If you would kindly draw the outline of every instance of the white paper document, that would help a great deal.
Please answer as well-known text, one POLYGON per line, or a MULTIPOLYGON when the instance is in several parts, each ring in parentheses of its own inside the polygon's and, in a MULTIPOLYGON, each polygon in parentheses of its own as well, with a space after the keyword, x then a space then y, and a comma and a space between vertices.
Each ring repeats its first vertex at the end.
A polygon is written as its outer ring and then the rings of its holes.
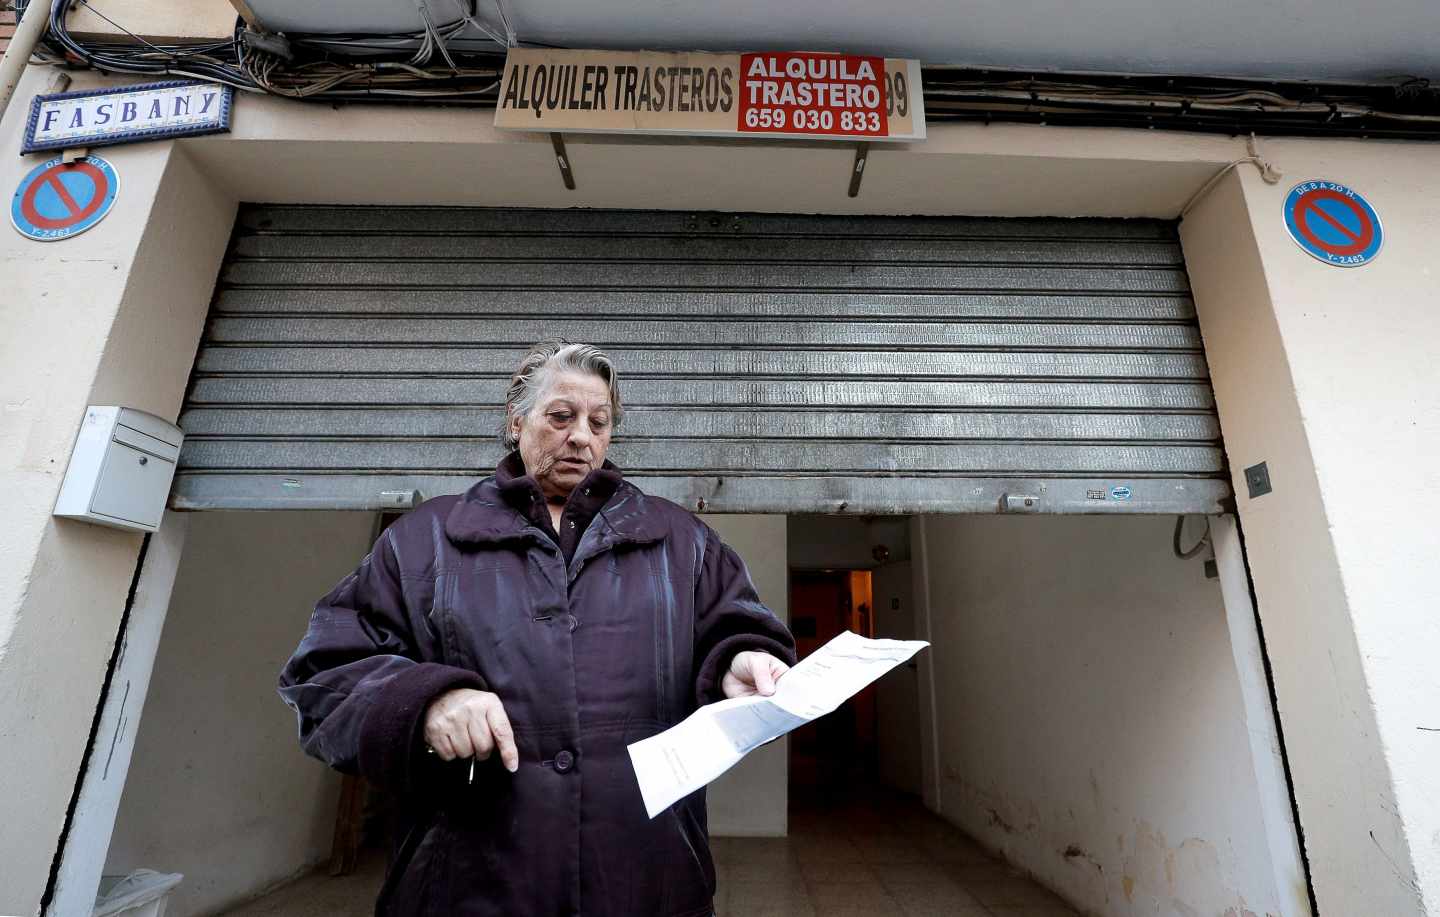
POLYGON ((664 732, 628 746, 648 815, 652 818, 683 797, 713 781, 755 748, 837 708, 840 704, 929 644, 924 641, 870 640, 847 630, 821 647, 782 676, 772 697, 732 698, 702 707, 682 722, 664 732))

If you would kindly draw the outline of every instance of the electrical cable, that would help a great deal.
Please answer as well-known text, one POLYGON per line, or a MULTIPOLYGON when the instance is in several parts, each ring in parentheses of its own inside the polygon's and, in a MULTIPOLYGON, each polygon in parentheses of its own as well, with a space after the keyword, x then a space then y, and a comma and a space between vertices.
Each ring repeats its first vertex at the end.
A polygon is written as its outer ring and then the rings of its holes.
POLYGON ((1284 175, 1272 163, 1259 155, 1257 137, 1252 133, 1247 140, 1247 150, 1249 155, 1232 161, 1219 170, 1198 189, 1181 209, 1177 217, 1182 221, 1194 206, 1226 175, 1242 164, 1249 163, 1254 164, 1260 173, 1262 180, 1271 185, 1277 184, 1284 175))
POLYGON ((191 43, 157 44, 148 42, 102 13, 86 0, 79 0, 98 16, 138 43, 141 47, 111 41, 95 42, 83 46, 69 33, 67 19, 73 0, 48 0, 50 4, 46 43, 54 57, 46 62, 72 65, 79 63, 109 72, 184 76, 222 83, 246 90, 259 89, 234 63, 238 36, 229 42, 204 41, 191 43))
MULTIPOLYGON (((299 99, 349 101, 410 99, 480 106, 496 105, 504 61, 501 50, 520 46, 506 0, 493 0, 498 28, 481 15, 481 0, 447 0, 456 12, 454 20, 439 22, 437 0, 413 0, 422 28, 379 34, 345 33, 272 35, 238 20, 230 39, 172 43, 147 41, 95 6, 108 0, 16 0, 17 12, 33 1, 49 3, 49 29, 37 57, 44 63, 126 74, 189 77, 299 99), (67 14, 80 4, 123 34, 124 38, 79 40, 67 30, 67 14)), ((1347 85, 1205 77, 1035 74, 950 67, 925 67, 923 93, 927 120, 1166 129, 1245 135, 1350 136, 1415 139, 1440 139, 1440 87, 1412 77, 1396 84, 1347 85)), ((1253 154, 1227 165, 1187 203, 1186 210, 1231 169, 1252 161, 1269 180, 1279 174, 1253 154)))
POLYGON ((1196 556, 1210 544, 1211 535, 1208 516, 1206 518, 1206 529, 1204 534, 1194 546, 1187 550, 1182 549, 1181 544, 1186 516, 1178 515, 1172 541, 1172 548, 1176 557, 1182 560, 1187 560, 1196 556))

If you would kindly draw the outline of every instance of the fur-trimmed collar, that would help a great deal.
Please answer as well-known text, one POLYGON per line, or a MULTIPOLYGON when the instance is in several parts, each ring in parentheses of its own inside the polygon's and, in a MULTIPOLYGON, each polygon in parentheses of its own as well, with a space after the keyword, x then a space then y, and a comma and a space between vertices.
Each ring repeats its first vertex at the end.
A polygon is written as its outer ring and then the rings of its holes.
MULTIPOLYGON (((458 545, 498 544, 540 538, 542 533, 516 507, 515 500, 530 500, 540 491, 533 478, 523 474, 524 467, 516 451, 501 461, 495 474, 479 481, 468 490, 448 514, 445 526, 446 537, 458 545)), ((669 530, 663 515, 648 505, 649 500, 644 493, 624 479, 620 469, 607 459, 601 468, 591 472, 577 487, 613 485, 613 492, 600 509, 591 525, 601 527, 600 536, 607 545, 656 541, 665 537, 669 530)))

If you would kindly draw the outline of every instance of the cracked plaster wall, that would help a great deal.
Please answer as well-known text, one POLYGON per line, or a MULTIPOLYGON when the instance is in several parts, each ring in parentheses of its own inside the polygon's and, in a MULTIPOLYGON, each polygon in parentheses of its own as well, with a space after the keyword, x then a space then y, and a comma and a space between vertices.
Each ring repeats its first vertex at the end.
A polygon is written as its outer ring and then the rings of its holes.
POLYGON ((938 718, 941 813, 1087 913, 1107 917, 1241 917, 1280 914, 1244 723, 1244 714, 1219 587, 1203 575, 1201 560, 1180 561, 1171 554, 1171 517, 971 517, 945 516, 926 519, 938 718))

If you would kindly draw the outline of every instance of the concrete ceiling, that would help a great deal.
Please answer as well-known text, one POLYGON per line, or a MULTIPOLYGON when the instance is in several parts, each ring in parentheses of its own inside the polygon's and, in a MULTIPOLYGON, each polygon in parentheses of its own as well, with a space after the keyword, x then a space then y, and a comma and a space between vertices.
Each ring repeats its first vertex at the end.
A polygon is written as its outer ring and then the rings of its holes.
MULTIPOLYGON (((971 0, 898 0, 870 5, 734 0, 727 2, 616 0, 503 0, 520 41, 571 47, 730 50, 836 50, 919 58, 925 63, 1022 70, 1204 75, 1371 82, 1414 76, 1440 78, 1440 0, 1095 0, 1084 4, 1069 0, 971 0)), ((249 0, 250 6, 265 25, 286 32, 392 32, 419 29, 418 3, 426 3, 436 22, 452 21, 460 0, 249 0)), ((493 0, 478 0, 484 20, 497 24, 493 0)))

